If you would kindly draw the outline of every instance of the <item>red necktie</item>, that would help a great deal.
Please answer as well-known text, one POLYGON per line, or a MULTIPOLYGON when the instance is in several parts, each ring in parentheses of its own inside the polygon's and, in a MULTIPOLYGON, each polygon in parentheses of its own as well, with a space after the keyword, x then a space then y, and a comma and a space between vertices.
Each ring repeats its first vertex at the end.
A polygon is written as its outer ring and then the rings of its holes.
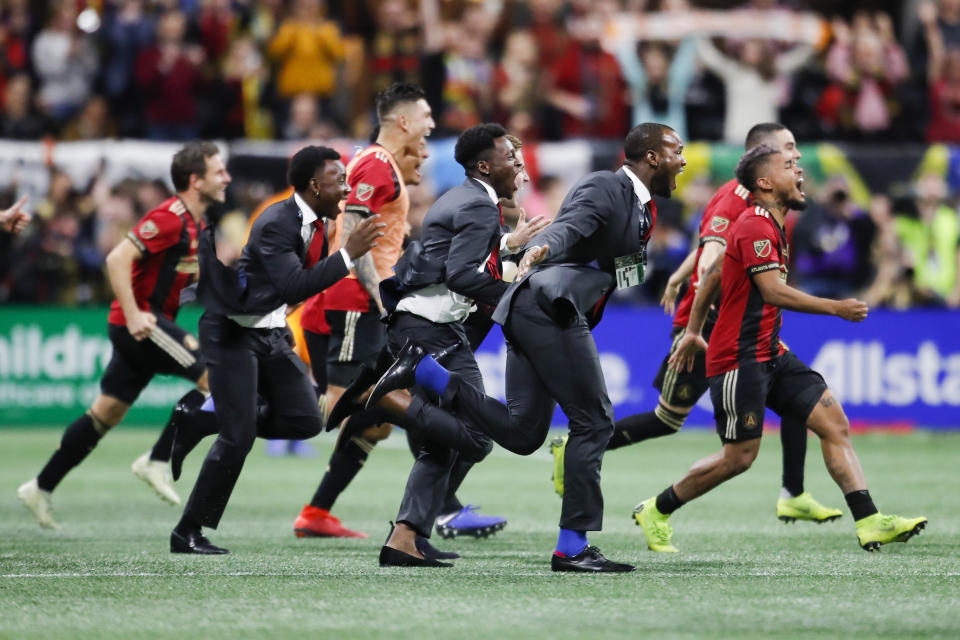
POLYGON ((305 264, 306 268, 312 268, 319 260, 325 256, 327 243, 325 233, 325 226, 321 219, 319 218, 313 222, 314 230, 310 245, 308 249, 305 264))
POLYGON ((655 202, 652 198, 647 205, 649 209, 651 217, 651 222, 650 226, 645 235, 643 239, 644 243, 648 241, 656 224, 657 218, 657 207, 655 202))
MULTIPOLYGON (((494 279, 498 280, 502 279, 499 263, 499 250, 500 244, 498 240, 487 260, 487 270, 494 279)), ((497 207, 499 212, 501 229, 504 224, 504 222, 501 203, 497 203, 497 207)))

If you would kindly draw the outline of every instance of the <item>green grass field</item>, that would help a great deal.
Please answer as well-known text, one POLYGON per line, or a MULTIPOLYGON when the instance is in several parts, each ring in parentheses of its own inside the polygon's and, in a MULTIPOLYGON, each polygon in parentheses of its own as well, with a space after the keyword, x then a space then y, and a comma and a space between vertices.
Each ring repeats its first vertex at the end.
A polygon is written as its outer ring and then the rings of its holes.
MULTIPOLYGON (((333 441, 327 436, 314 439, 320 454, 316 459, 268 458, 259 442, 250 458, 219 530, 210 538, 234 552, 226 557, 171 556, 167 538, 181 511, 164 504, 128 470, 131 461, 151 444, 154 431, 120 427, 62 484, 54 497, 62 532, 40 530, 15 497, 16 486, 37 473, 59 438, 59 430, 0 430, 0 634, 2 638, 137 637, 505 638, 656 637, 667 638, 858 637, 960 637, 960 473, 957 465, 960 436, 927 433, 855 436, 855 444, 880 510, 931 519, 927 531, 907 544, 891 544, 873 555, 860 550, 842 495, 826 475, 815 439, 809 441, 807 488, 826 504, 843 507, 845 516, 831 525, 782 524, 773 517, 781 470, 777 437, 766 437, 760 457, 752 470, 678 512, 672 519, 679 554, 653 554, 628 516, 633 506, 679 477, 694 460, 717 449, 717 438, 708 431, 695 431, 610 453, 604 462, 605 530, 590 537, 611 558, 638 563, 638 572, 622 575, 551 574, 549 562, 560 504, 549 483, 551 461, 546 448, 524 459, 498 449, 468 477, 459 497, 510 519, 506 530, 487 540, 433 541, 464 556, 453 569, 380 569, 376 557, 399 501, 411 460, 401 433, 379 448, 334 510, 348 526, 370 532, 370 540, 296 539, 291 522, 314 489, 333 441)), ((199 468, 202 452, 190 459, 177 489, 185 499, 199 468)))

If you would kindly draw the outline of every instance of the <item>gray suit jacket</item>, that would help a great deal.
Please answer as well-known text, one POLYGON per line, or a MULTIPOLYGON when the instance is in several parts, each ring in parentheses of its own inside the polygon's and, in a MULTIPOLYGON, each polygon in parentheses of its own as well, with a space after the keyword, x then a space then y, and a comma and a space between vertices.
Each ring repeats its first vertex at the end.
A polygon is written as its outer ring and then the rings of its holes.
POLYGON ((388 298, 412 292, 420 288, 442 282, 452 291, 481 303, 496 304, 508 287, 506 283, 493 277, 481 267, 494 248, 498 246, 501 238, 500 213, 485 189, 473 179, 467 178, 463 184, 448 191, 431 206, 424 219, 420 240, 410 244, 395 268, 395 276, 381 283, 381 292, 388 298))
POLYGON ((537 303, 551 318, 561 323, 569 322, 572 314, 584 317, 592 328, 599 322, 607 299, 615 286, 615 257, 639 253, 645 248, 654 224, 649 208, 640 205, 630 178, 622 171, 602 171, 586 175, 568 193, 553 224, 529 242, 527 247, 549 245, 548 258, 532 269, 523 279, 512 284, 497 306, 493 319, 502 326, 508 320, 515 293, 521 287, 529 286, 535 291, 537 303))
POLYGON ((201 275, 198 290, 198 298, 205 308, 212 313, 223 315, 252 315, 269 313, 283 304, 296 304, 325 289, 348 274, 348 270, 340 252, 321 258, 310 270, 304 267, 307 249, 301 236, 302 216, 293 196, 286 200, 272 205, 262 212, 253 225, 236 269, 223 265, 216 256, 213 226, 208 227, 201 235, 198 250, 201 275))

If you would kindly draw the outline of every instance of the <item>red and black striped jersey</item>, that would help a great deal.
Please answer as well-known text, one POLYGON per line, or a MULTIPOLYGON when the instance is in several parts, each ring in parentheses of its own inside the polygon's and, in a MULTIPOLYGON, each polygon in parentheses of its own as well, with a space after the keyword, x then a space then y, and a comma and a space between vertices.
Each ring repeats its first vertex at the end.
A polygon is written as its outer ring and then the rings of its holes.
MULTIPOLYGON (((699 242, 695 264, 699 263, 705 242, 717 241, 726 246, 734 221, 751 201, 749 191, 738 183, 736 179, 732 179, 719 188, 705 209, 700 223, 699 242)), ((672 322, 675 327, 685 327, 689 320, 694 298, 699 284, 698 271, 696 267, 690 277, 688 289, 678 305, 672 322)))
MULTIPOLYGON (((133 264, 132 277, 132 288, 138 308, 175 320, 178 311, 181 291, 198 272, 197 248, 198 244, 198 233, 203 227, 202 223, 198 225, 180 198, 175 196, 166 200, 158 207, 147 214, 126 237, 135 244, 142 254, 133 264)), ((119 302, 113 300, 108 318, 110 324, 124 326, 126 321, 119 302)))
POLYGON ((753 276, 774 269, 779 270, 781 278, 786 282, 789 251, 784 228, 779 225, 770 212, 756 205, 742 212, 733 226, 726 249, 721 282, 721 301, 717 320, 710 337, 706 357, 707 376, 715 376, 737 368, 743 363, 767 361, 785 352, 779 337, 781 322, 781 309, 773 305, 765 304, 760 291, 753 282, 753 276))

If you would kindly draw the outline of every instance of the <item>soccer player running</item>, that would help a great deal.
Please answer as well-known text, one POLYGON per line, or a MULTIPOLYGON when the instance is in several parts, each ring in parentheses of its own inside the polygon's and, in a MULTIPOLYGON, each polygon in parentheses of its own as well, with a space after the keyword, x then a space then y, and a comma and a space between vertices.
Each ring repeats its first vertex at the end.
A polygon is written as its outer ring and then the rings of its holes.
MULTIPOLYGON (((669 314, 673 309, 680 286, 689 277, 688 289, 676 309, 671 335, 672 349, 663 360, 653 384, 660 392, 657 407, 652 411, 625 417, 616 422, 614 433, 607 446, 608 451, 654 438, 677 433, 698 400, 709 387, 706 375, 704 353, 697 353, 692 370, 677 371, 669 368, 669 360, 684 335, 693 301, 705 270, 724 252, 732 229, 738 217, 750 204, 750 192, 734 178, 721 186, 706 207, 701 220, 699 246, 671 277, 661 302, 669 314)), ((822 506, 803 487, 807 432, 804 421, 785 417, 780 432, 783 456, 782 492, 777 502, 777 517, 786 522, 801 520, 824 522, 842 517, 841 510, 822 506)), ((780 123, 760 123, 751 128, 745 142, 745 151, 764 143, 796 161, 802 157, 791 131, 780 123)), ((554 482, 557 493, 563 495, 563 463, 567 436, 554 438, 551 448, 554 458, 554 482)), ((704 325, 703 336, 708 341, 716 319, 716 311, 711 307, 704 325)))
POLYGON ((753 148, 741 158, 735 171, 739 183, 750 190, 754 205, 742 214, 732 229, 725 254, 710 266, 695 297, 686 331, 669 362, 675 370, 689 370, 694 364, 697 352, 706 348, 706 367, 722 451, 696 462, 681 480, 637 506, 637 518, 652 551, 675 552, 669 518, 678 508, 749 468, 759 451, 765 407, 769 407, 783 417, 802 421, 820 437, 825 466, 842 491, 853 516, 861 548, 871 551, 888 542, 904 542, 924 528, 928 520, 922 517, 910 519, 880 514, 872 501, 862 470, 849 437, 849 421, 820 374, 810 369, 780 342, 781 309, 836 316, 858 323, 867 317, 867 304, 856 299, 832 300, 808 295, 786 285, 788 248, 783 221, 789 209, 803 209, 802 173, 792 155, 765 144, 753 148), (718 315, 708 346, 702 333, 708 309, 718 293, 722 296, 718 315))
MULTIPOLYGON (((190 142, 174 155, 170 173, 176 194, 148 213, 106 258, 108 278, 116 296, 108 317, 108 333, 114 352, 100 381, 101 391, 89 409, 66 428, 59 446, 37 477, 19 487, 18 496, 43 528, 60 528, 52 513, 52 492, 69 472, 84 460, 107 432, 121 422, 141 392, 156 374, 171 374, 194 381, 201 393, 209 392, 197 339, 175 324, 182 289, 198 274, 197 236, 203 225, 202 216, 211 204, 224 202, 230 176, 215 144, 207 142, 190 142)), ((151 485, 165 500, 178 505, 180 500, 169 481, 169 460, 175 425, 170 421, 153 449, 134 461, 133 472, 151 485)))

